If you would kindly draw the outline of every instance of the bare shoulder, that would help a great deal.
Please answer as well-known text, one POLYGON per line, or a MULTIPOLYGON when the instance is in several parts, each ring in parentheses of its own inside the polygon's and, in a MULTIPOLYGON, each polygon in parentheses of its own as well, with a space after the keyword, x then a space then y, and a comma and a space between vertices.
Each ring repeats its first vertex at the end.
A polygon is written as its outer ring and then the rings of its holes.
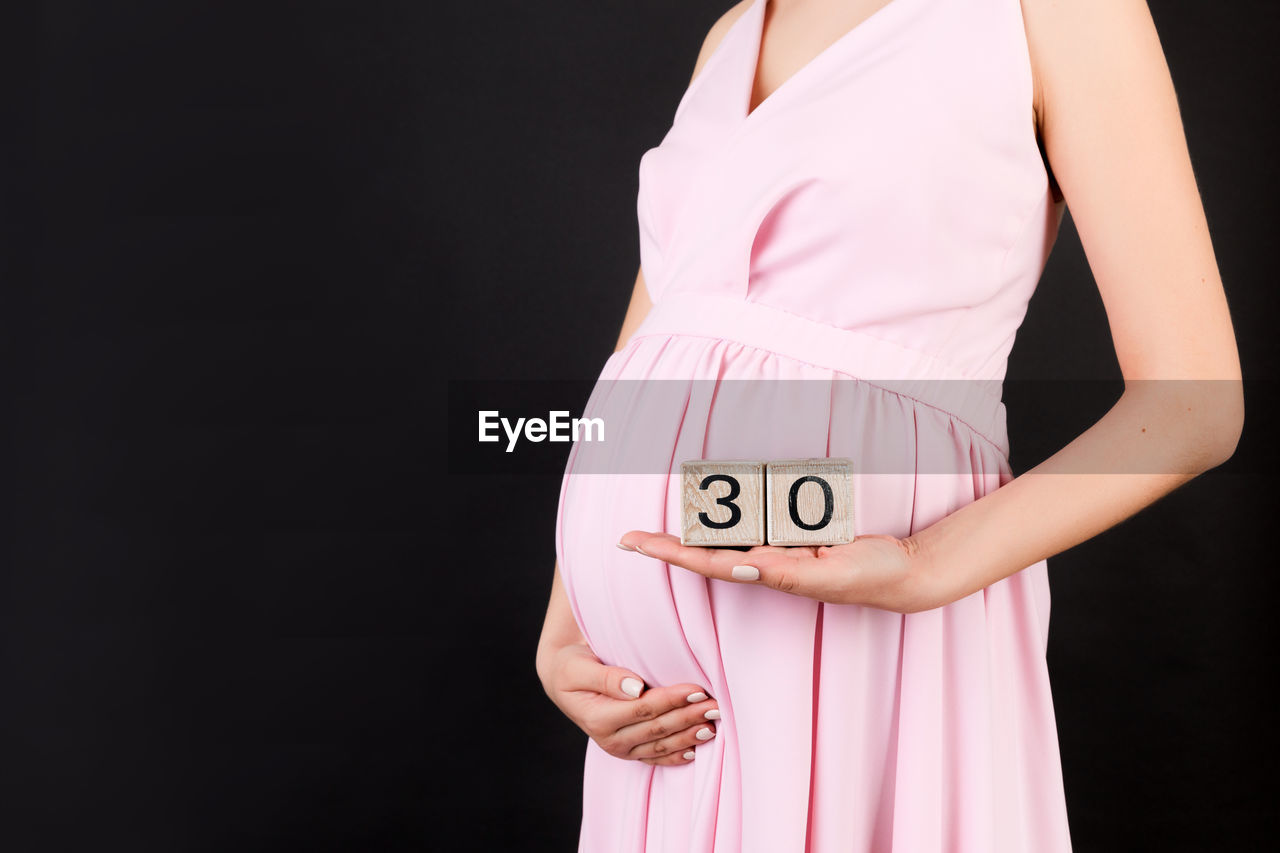
POLYGON ((698 76, 706 62, 715 51, 731 27, 749 8, 753 0, 739 0, 714 22, 705 37, 696 61, 690 83, 698 76))
POLYGON ((1154 28, 1147 0, 1074 0, 1064 3, 1053 0, 1020 0, 1031 60, 1037 122, 1042 129, 1051 122, 1055 99, 1061 100, 1068 91, 1092 87, 1102 93, 1116 88, 1116 81, 1129 78, 1112 76, 1119 71, 1167 72, 1154 28))
MULTIPOLYGON (((1033 86, 1033 118, 1037 138, 1049 166, 1057 138, 1080 124, 1083 112, 1098 116, 1102 105, 1116 101, 1116 91, 1127 88, 1135 78, 1145 78, 1160 88, 1159 76, 1168 74, 1146 0, 1020 0, 1030 57, 1033 86), (1116 81, 1124 80, 1126 85, 1118 88, 1116 81)), ((1061 200, 1062 157, 1049 169, 1055 197, 1061 200)))

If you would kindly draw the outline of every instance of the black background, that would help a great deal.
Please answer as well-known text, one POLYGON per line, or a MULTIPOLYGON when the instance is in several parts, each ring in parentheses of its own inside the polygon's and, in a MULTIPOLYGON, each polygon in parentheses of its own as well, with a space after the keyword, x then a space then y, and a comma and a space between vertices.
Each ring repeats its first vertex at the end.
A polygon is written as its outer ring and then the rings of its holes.
MULTIPOLYGON (((667 0, 640 3, 78 3, 35 4, 5 29, 17 48, 6 53, 4 318, 6 453, 0 603, 0 847, 6 850, 574 850, 585 738, 543 695, 532 665, 551 577, 557 475, 449 476, 442 451, 448 381, 591 379, 611 350, 639 261, 635 219, 636 161, 664 135, 706 30, 729 4, 667 0), (498 526, 485 519, 495 495, 522 509, 498 526)), ((1275 10, 1262 0, 1220 6, 1153 0, 1228 294, 1247 376, 1245 435, 1235 457, 1107 533, 1050 560, 1053 597, 1049 655, 1073 836, 1078 851, 1255 849, 1276 834, 1273 576, 1274 445, 1276 124, 1275 10)), ((1015 470, 1030 468, 1103 414, 1105 401, 1041 393, 1048 381, 1118 379, 1101 304, 1068 219, 1011 357, 1007 400, 1015 470)))

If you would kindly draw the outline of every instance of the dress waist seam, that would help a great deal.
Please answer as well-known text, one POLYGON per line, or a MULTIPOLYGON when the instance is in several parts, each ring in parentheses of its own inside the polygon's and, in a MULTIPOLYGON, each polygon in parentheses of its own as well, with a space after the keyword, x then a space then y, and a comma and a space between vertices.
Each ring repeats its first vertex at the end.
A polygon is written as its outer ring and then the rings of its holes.
POLYGON ((925 353, 855 331, 827 325, 773 307, 717 294, 679 293, 666 295, 654 305, 631 339, 678 336, 730 342, 836 373, 920 403, 952 417, 1000 452, 1007 462, 1009 449, 1004 406, 1001 398, 1002 380, 973 378, 963 375, 956 367, 925 353))

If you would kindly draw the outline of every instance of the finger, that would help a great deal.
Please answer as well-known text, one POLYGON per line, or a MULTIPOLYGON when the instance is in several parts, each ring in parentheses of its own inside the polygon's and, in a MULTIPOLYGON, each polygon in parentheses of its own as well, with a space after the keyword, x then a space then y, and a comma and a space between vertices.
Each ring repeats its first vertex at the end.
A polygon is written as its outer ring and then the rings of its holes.
POLYGON ((658 759, 650 758, 641 758, 640 761, 644 763, 656 766, 683 765, 692 763, 696 754, 694 749, 690 749, 680 754, 675 754, 658 759))
POLYGON ((671 534, 640 531, 630 531, 621 538, 620 543, 644 555, 712 577, 736 581, 731 574, 732 567, 745 560, 772 552, 784 552, 788 549, 771 546, 758 546, 746 551, 734 549, 682 545, 678 537, 671 534))
POLYGON ((714 738, 716 734, 714 725, 703 722, 689 727, 669 737, 647 742, 635 747, 628 756, 635 759, 660 759, 679 755, 683 760, 683 753, 714 738))
POLYGON ((829 547, 792 547, 758 546, 746 551, 680 545, 679 539, 671 534, 630 531, 622 539, 624 544, 645 555, 714 579, 767 586, 787 593, 821 599, 848 583, 848 568, 842 563, 829 557, 829 547))
POLYGON ((615 733, 616 742, 630 750, 637 750, 650 743, 667 742, 667 747, 663 753, 672 748, 670 738, 676 734, 697 726, 710 725, 714 728, 714 721, 720 719, 721 715, 716 700, 708 699, 671 710, 653 718, 621 727, 615 733))
POLYGON ((706 691, 691 682, 674 685, 650 688, 638 699, 622 703, 610 703, 602 712, 602 725, 613 732, 612 737, 622 746, 628 749, 644 741, 673 732, 696 721, 705 711, 718 708, 715 701, 708 699, 706 691), (680 726, 675 726, 670 718, 663 724, 658 722, 662 717, 674 711, 692 708, 680 718, 680 726), (653 727, 653 733, 645 736, 645 726, 653 727), (663 730, 658 731, 656 726, 664 726, 663 730))

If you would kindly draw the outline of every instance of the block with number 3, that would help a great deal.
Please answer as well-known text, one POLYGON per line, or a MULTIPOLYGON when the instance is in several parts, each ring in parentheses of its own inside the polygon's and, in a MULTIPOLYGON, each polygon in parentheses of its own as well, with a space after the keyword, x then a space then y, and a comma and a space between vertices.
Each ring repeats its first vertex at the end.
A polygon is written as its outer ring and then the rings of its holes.
POLYGON ((738 460, 723 461, 707 460, 694 460, 681 463, 682 544, 718 547, 763 545, 765 541, 764 463, 760 461, 738 460))
POLYGON ((852 460, 840 458, 814 458, 771 461, 766 466, 766 494, 767 540, 770 545, 786 546, 843 544, 853 540, 852 460))

